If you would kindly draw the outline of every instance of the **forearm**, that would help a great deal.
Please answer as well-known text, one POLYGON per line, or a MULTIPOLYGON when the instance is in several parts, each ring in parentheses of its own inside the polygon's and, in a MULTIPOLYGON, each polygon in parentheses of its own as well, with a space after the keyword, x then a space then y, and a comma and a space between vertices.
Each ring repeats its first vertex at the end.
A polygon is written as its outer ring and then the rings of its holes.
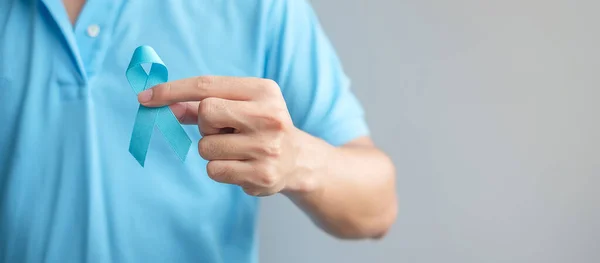
POLYGON ((395 172, 393 164, 387 156, 372 145, 368 139, 337 148, 315 138, 308 138, 302 141, 306 144, 305 155, 299 157, 304 159, 299 165, 307 168, 305 174, 298 176, 297 182, 292 183, 296 188, 284 192, 291 200, 307 213, 317 225, 330 234, 342 238, 375 238, 383 236, 395 220, 397 211, 397 204, 395 186, 395 172))
POLYGON ((199 155, 209 162, 206 167, 208 177, 217 182, 238 185, 248 194, 254 196, 266 196, 281 192, 288 196, 311 216, 316 223, 329 233, 342 238, 361 238, 383 236, 395 219, 397 209, 393 165, 387 156, 377 149, 367 137, 355 140, 342 147, 337 148, 296 128, 290 115, 280 87, 272 80, 253 78, 240 78, 216 76, 201 76, 174 81, 157 85, 138 94, 138 99, 144 106, 151 107, 169 106, 180 122, 197 124, 203 136, 198 145, 199 155))

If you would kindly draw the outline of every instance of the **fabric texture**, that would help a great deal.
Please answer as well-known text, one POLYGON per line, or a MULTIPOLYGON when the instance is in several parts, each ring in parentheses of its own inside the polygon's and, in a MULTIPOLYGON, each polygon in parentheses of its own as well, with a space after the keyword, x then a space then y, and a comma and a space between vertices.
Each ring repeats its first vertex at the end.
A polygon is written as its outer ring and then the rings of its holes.
MULTIPOLYGON (((173 80, 202 75, 250 76, 274 79, 280 85, 295 126, 336 146, 368 133, 361 107, 349 88, 350 84, 332 47, 309 4, 303 0, 259 0, 255 1, 221 0, 194 1, 88 0, 74 27, 70 23, 61 0, 0 0, 0 262, 208 262, 257 262, 256 217, 259 199, 246 195, 239 187, 213 182, 206 174, 206 162, 198 155, 196 147, 191 147, 183 164, 163 136, 152 136, 144 168, 128 152, 129 142, 139 104, 124 74, 135 48, 142 45, 152 46, 169 69, 169 79, 173 80)), ((200 138, 197 126, 183 125, 194 146, 200 138)))

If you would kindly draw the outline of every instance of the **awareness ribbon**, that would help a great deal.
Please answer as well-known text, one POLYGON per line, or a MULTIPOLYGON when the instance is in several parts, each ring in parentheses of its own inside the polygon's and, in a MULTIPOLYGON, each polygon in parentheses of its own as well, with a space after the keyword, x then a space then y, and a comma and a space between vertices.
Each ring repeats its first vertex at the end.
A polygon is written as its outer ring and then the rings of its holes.
MULTIPOLYGON (((130 142, 129 151, 143 168, 146 157, 150 141, 155 124, 156 125, 180 160, 184 162, 192 142, 173 113, 168 106, 151 108, 140 105, 136 117, 130 142)), ((136 94, 161 83, 167 82, 168 78, 168 71, 163 62, 151 46, 140 46, 135 50, 126 72, 127 79, 136 94), (151 65, 150 69, 148 73, 144 70, 143 65, 151 65)))

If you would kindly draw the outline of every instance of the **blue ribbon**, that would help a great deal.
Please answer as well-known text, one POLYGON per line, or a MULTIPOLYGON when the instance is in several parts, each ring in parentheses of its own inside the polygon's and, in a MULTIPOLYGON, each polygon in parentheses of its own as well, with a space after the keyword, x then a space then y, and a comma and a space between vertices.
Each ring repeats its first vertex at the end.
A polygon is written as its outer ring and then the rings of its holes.
MULTIPOLYGON (((192 142, 173 113, 168 106, 151 108, 140 105, 137 114, 134 125, 130 143, 129 151, 143 168, 146 157, 150 141, 155 124, 156 125, 180 160, 184 162, 192 142)), ((151 47, 147 46, 140 46, 135 51, 126 72, 126 76, 130 85, 136 94, 161 83, 167 82, 168 78, 168 70, 161 59, 151 47), (144 64, 152 66, 147 74, 143 67, 144 64)))

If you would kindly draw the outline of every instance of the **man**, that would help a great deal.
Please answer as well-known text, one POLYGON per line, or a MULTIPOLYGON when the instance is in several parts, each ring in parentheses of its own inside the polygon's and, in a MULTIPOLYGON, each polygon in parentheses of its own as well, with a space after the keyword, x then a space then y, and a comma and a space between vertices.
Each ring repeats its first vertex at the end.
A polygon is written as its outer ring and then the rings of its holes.
POLYGON ((256 221, 258 197, 282 193, 308 214, 319 227, 338 238, 377 238, 383 236, 395 219, 397 209, 393 165, 371 142, 360 105, 349 90, 349 83, 332 48, 308 4, 302 0, 214 0, 194 1, 50 0, 3 0, 0 6, 0 262, 257 262, 256 221), (128 153, 129 141, 139 102, 148 107, 169 106, 197 147, 192 147, 184 163, 179 160, 161 134, 154 131, 144 168, 128 153), (170 81, 146 90, 135 97, 124 75, 133 51, 140 45, 152 45, 168 68, 170 81))

